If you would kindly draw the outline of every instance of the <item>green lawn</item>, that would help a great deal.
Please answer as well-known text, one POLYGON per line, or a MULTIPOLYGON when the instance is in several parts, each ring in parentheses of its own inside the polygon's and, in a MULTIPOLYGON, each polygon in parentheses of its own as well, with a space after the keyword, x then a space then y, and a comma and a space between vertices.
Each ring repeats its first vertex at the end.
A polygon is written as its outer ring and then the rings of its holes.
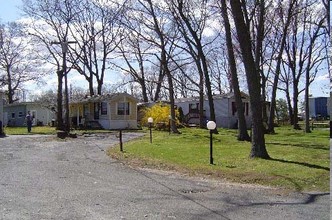
MULTIPOLYGON (((5 134, 10 135, 25 135, 30 134, 28 135, 39 134, 50 134, 48 135, 55 134, 53 135, 57 134, 57 131, 55 127, 45 126, 33 126, 32 129, 31 133, 28 133, 27 128, 25 127, 5 127, 4 130, 5 134)), ((111 131, 107 130, 74 130, 70 132, 73 133, 80 134, 85 133, 108 133, 111 131)))
POLYGON ((56 132, 55 127, 45 126, 33 126, 30 134, 29 132, 28 134, 27 127, 5 127, 4 130, 5 134, 10 135, 19 135, 36 134, 56 134, 56 132))
POLYGON ((124 153, 119 152, 119 147, 111 148, 108 152, 109 155, 132 165, 146 167, 178 171, 192 175, 202 175, 233 182, 257 184, 265 185, 299 191, 329 191, 329 172, 330 168, 329 145, 329 130, 325 129, 316 129, 311 134, 306 134, 302 131, 296 131, 288 127, 276 128, 277 135, 266 135, 266 144, 268 152, 272 158, 271 160, 255 159, 249 159, 250 147, 250 143, 246 142, 240 142, 236 140, 236 130, 219 129, 219 134, 213 135, 214 165, 209 165, 209 134, 207 130, 191 128, 181 129, 182 134, 178 135, 160 131, 153 131, 153 144, 149 143, 149 132, 146 130, 147 135, 140 139, 124 144, 124 153))

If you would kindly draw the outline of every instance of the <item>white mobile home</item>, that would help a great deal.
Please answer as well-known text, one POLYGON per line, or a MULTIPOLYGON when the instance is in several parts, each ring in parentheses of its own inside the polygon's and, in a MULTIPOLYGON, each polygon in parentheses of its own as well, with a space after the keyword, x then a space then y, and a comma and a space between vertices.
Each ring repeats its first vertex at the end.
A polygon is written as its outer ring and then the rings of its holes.
POLYGON ((111 129, 137 129, 137 99, 130 95, 126 93, 114 93, 116 94, 90 96, 78 101, 74 101, 70 103, 70 116, 74 127, 85 127, 111 129))
MULTIPOLYGON (((234 94, 232 93, 228 93, 230 94, 216 95, 213 96, 215 113, 217 127, 230 128, 236 128, 238 123, 237 111, 236 108, 234 94)), ((184 116, 185 123, 192 124, 199 124, 199 97, 193 97, 191 98, 176 99, 175 103, 178 109, 181 108, 183 112, 184 116)), ((243 103, 245 110, 245 117, 248 129, 251 125, 250 107, 249 100, 249 96, 244 93, 241 95, 243 103)), ((207 97, 204 97, 204 115, 205 119, 204 120, 208 121, 210 116, 210 110, 209 103, 207 97)))
POLYGON ((33 125, 47 125, 51 123, 52 119, 55 119, 55 112, 48 108, 37 102, 22 102, 20 103, 16 103, 8 104, 4 106, 4 115, 6 116, 4 120, 4 124, 8 126, 15 126, 13 127, 25 126, 25 118, 29 110, 33 118, 33 125))

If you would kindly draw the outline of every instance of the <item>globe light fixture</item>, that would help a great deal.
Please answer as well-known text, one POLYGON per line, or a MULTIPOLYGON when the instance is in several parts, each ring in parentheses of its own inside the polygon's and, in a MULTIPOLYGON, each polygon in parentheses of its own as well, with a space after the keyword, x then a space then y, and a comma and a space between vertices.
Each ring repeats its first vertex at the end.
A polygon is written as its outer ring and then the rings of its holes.
POLYGON ((208 121, 207 123, 207 127, 210 131, 215 129, 216 127, 216 123, 213 121, 208 121))

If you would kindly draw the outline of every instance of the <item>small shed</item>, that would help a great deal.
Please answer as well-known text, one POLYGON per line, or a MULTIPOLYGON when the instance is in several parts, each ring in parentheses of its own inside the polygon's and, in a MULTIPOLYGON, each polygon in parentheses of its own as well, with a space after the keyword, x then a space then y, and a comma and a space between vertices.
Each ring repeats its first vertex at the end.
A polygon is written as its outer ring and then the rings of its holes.
POLYGON ((69 102, 69 108, 70 116, 73 127, 103 128, 104 129, 114 130, 117 129, 137 129, 137 104, 138 100, 134 97, 126 93, 115 93, 113 94, 88 96, 80 100, 69 102))

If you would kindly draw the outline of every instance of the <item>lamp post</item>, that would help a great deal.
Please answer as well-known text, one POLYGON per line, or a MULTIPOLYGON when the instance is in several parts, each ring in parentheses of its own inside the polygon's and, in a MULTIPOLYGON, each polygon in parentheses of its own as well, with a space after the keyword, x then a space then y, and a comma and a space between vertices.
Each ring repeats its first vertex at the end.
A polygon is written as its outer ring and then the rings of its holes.
POLYGON ((171 115, 168 116, 169 120, 169 126, 168 124, 169 136, 171 133, 171 117, 172 119, 171 115))
POLYGON ((150 132, 150 143, 152 143, 152 127, 153 119, 154 118, 150 117, 149 116, 148 121, 150 132))
POLYGON ((213 131, 216 127, 216 123, 213 121, 208 121, 207 123, 207 127, 210 132, 210 164, 213 164, 213 146, 212 137, 213 131))
POLYGON ((120 151, 123 152, 123 146, 122 135, 122 131, 120 128, 119 132, 119 136, 120 146, 120 151))

